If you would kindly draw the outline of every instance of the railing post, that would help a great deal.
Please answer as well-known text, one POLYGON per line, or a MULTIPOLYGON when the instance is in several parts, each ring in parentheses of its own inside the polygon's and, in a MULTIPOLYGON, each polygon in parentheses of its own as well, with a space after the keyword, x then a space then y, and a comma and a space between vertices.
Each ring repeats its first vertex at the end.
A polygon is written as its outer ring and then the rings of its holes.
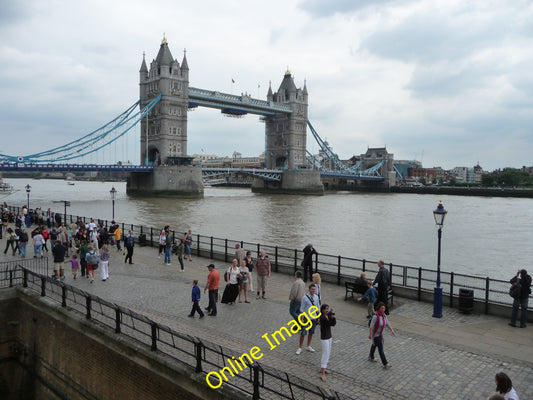
POLYGON ((86 319, 91 319, 91 312, 92 300, 90 295, 89 294, 86 298, 86 319))
POLYGON ((23 287, 26 288, 28 287, 28 282, 27 284, 28 278, 28 273, 26 269, 23 269, 23 287))
POLYGON ((486 316, 488 314, 489 304, 489 295, 490 279, 488 276, 486 279, 485 298, 485 312, 486 316))
POLYGON ((196 366, 195 371, 198 373, 202 372, 202 344, 199 339, 198 341, 195 342, 195 348, 196 362, 196 366))
POLYGON ((121 333, 121 315, 120 308, 117 306, 115 309, 115 332, 117 333, 121 333))
POLYGON ((422 269, 420 266, 418 269, 418 301, 421 301, 421 287, 422 273, 422 269))
POLYGON ((214 253, 214 239, 212 235, 210 238, 210 259, 213 259, 214 253))
POLYGON ((342 258, 339 254, 338 258, 338 262, 337 281, 337 285, 341 285, 341 266, 342 258))
POLYGON ((454 272, 452 271, 450 275, 450 308, 453 308, 453 302, 454 284, 454 272))
POLYGON ((294 271, 293 275, 295 274, 297 270, 298 260, 298 253, 297 249, 294 249, 294 271))
POLYGON ((392 288, 393 271, 393 265, 391 262, 389 265, 389 283, 392 288))
POLYGON ((46 295, 46 279, 45 277, 41 277, 41 297, 45 297, 46 295))
POLYGON ((318 253, 315 253, 315 267, 314 272, 317 273, 318 273, 318 253))
POLYGON ((366 261, 364 258, 362 261, 363 263, 362 268, 362 272, 365 272, 366 270, 366 261))
POLYGON ((407 286, 407 267, 405 266, 403 266, 403 274, 402 272, 403 280, 403 286, 407 286))
POLYGON ((65 285, 62 285, 62 307, 66 307, 67 306, 66 301, 67 294, 67 290, 65 285))
POLYGON ((200 257, 200 249, 201 251, 200 246, 200 234, 197 234, 197 256, 200 257))
POLYGON ((152 322, 151 325, 151 338, 152 340, 151 351, 157 351, 157 324, 154 322, 152 322))
POLYGON ((227 262, 228 262, 228 240, 226 237, 225 242, 224 257, 224 261, 227 262))
POLYGON ((254 364, 255 365, 251 365, 251 367, 253 371, 253 394, 252 399, 254 400, 258 400, 260 399, 259 386, 260 386, 259 379, 259 366, 254 364))
POLYGON ((150 227, 150 247, 153 247, 153 227, 150 227))
POLYGON ((13 270, 9 270, 9 287, 13 287, 13 270))
POLYGON ((275 272, 278 272, 278 255, 279 257, 278 250, 278 246, 276 246, 275 249, 275 258, 274 256, 275 264, 275 272))

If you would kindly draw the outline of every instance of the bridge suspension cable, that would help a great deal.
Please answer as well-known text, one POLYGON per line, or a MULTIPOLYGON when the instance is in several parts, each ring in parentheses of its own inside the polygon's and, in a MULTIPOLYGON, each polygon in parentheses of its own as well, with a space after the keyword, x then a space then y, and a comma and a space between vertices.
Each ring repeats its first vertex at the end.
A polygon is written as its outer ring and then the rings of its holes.
POLYGON ((120 138, 124 137, 161 99, 161 93, 139 111, 134 112, 140 101, 136 102, 121 114, 108 123, 84 136, 61 146, 52 149, 22 157, 0 154, 0 158, 10 162, 48 163, 63 162, 75 159, 80 159, 85 156, 93 154, 106 147, 114 143, 120 138))

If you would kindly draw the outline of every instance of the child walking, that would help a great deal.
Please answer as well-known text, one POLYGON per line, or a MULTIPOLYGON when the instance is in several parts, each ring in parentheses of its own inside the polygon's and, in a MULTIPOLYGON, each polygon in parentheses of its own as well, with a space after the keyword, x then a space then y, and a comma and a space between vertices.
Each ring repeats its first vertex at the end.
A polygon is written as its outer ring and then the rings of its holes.
POLYGON ((373 287, 373 283, 370 279, 367 282, 368 289, 363 296, 358 298, 357 301, 360 301, 366 298, 368 298, 367 314, 367 319, 369 319, 373 316, 375 308, 375 303, 377 300, 378 294, 377 290, 373 287))
POLYGON ((197 286, 198 284, 198 280, 193 280, 192 297, 192 302, 193 304, 192 309, 188 317, 194 317, 195 312, 198 312, 200 319, 204 317, 205 314, 204 314, 199 305, 200 297, 201 296, 199 287, 197 286))
POLYGON ((74 253, 71 258, 71 259, 64 262, 65 264, 67 263, 71 263, 73 279, 77 279, 76 278, 78 272, 79 266, 78 254, 74 253))

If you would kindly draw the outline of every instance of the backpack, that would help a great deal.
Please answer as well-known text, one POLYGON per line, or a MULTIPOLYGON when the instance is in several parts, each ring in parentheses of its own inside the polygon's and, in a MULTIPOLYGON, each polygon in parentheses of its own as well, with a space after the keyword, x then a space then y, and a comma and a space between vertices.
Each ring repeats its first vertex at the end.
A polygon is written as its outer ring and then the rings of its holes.
POLYGON ((522 286, 520 280, 521 279, 517 279, 512 285, 509 291, 509 295, 513 298, 516 299, 520 299, 522 294, 522 286))
POLYGON ((97 265, 98 263, 98 257, 96 253, 94 252, 90 252, 86 254, 86 259, 87 263, 93 265, 97 265))
POLYGON ((28 236, 26 232, 21 232, 19 236, 19 241, 22 242, 28 242, 28 236))

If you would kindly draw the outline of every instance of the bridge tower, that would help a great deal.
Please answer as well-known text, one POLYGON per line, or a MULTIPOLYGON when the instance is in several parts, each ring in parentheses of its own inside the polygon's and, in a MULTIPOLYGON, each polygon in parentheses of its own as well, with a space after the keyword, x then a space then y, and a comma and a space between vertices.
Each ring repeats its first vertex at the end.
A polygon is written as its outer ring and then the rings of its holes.
POLYGON ((147 68, 144 54, 139 73, 140 84, 140 109, 144 107, 155 97, 161 94, 161 99, 150 112, 141 122, 141 164, 146 165, 154 165, 154 170, 149 173, 132 173, 127 182, 127 194, 175 196, 176 195, 203 195, 203 189, 201 168, 192 166, 192 157, 187 156, 187 120, 189 89, 189 69, 185 52, 181 64, 172 56, 165 36, 161 43, 157 56, 150 64, 150 69, 147 68))
POLYGON ((177 164, 182 157, 187 156, 187 118, 188 102, 189 70, 185 52, 181 64, 173 58, 166 39, 163 37, 157 57, 150 64, 150 69, 148 70, 144 55, 140 70, 140 105, 141 109, 152 100, 161 93, 162 99, 141 122, 141 161, 143 165, 177 164))
POLYGON ((280 183, 262 181, 256 178, 251 189, 256 192, 270 192, 323 194, 323 185, 320 179, 319 170, 310 170, 306 157, 306 149, 308 110, 308 94, 305 81, 303 89, 296 87, 294 80, 289 70, 287 70, 277 91, 274 94, 270 84, 267 96, 267 102, 284 103, 290 106, 292 113, 278 113, 264 118, 266 126, 266 150, 265 155, 266 167, 270 169, 284 169, 280 183))
POLYGON ((267 168, 279 168, 292 170, 300 168, 307 164, 306 157, 306 135, 308 112, 308 94, 305 82, 303 89, 296 87, 294 80, 289 70, 287 70, 277 92, 273 93, 270 85, 267 97, 267 101, 289 104, 292 110, 292 114, 278 114, 273 117, 266 118, 267 141, 265 159, 266 157, 267 168))

